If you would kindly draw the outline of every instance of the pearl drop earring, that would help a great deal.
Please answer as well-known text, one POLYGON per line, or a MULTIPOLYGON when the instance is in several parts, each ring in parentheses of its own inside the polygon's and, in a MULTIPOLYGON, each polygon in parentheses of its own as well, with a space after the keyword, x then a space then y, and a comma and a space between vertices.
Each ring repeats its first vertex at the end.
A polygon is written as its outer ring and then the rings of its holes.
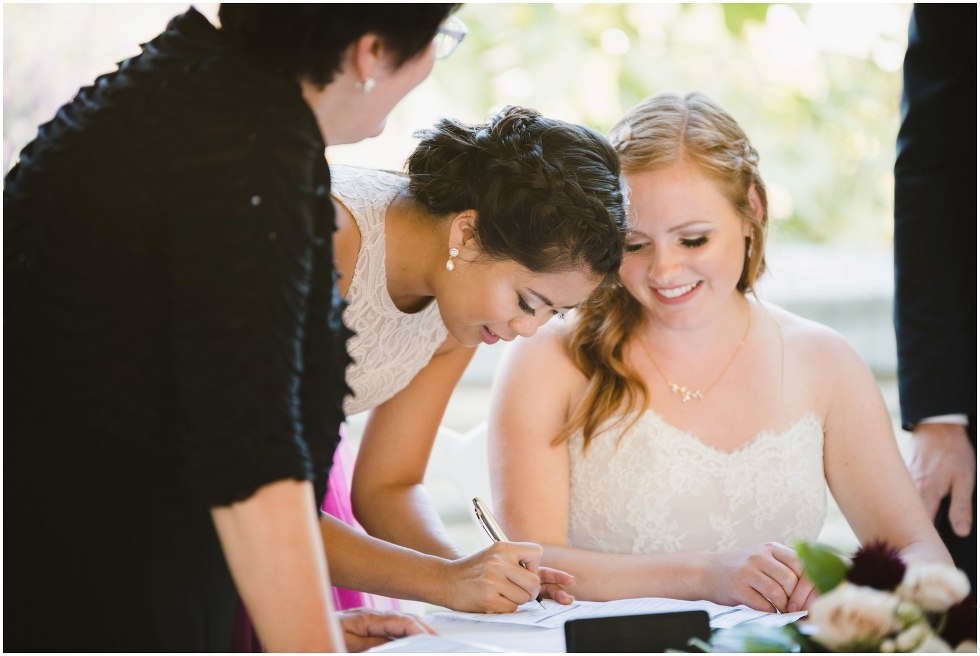
POLYGON ((449 258, 447 261, 445 266, 447 271, 453 271, 455 268, 454 258, 459 255, 459 251, 456 247, 449 248, 449 258))

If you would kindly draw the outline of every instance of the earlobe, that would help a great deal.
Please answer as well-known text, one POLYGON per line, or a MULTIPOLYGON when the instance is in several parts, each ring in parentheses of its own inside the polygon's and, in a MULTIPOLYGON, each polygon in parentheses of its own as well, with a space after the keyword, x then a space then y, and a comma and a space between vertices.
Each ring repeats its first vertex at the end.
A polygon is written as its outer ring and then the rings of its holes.
POLYGON ((360 37, 353 45, 353 57, 354 71, 358 80, 363 84, 366 80, 375 80, 379 62, 384 48, 380 38, 375 34, 369 33, 360 37))

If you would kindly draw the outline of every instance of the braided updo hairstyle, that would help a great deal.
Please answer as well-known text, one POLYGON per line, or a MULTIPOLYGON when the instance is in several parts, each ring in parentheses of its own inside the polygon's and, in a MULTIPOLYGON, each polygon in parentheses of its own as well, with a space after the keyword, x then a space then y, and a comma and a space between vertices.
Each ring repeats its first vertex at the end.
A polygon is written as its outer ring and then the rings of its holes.
POLYGON ((538 274, 585 269, 606 280, 614 277, 622 261, 627 223, 618 157, 608 141, 588 128, 541 116, 537 111, 508 105, 485 124, 467 125, 452 119, 441 119, 433 128, 415 133, 422 140, 408 159, 409 190, 414 199, 436 216, 473 209, 478 213, 474 231, 477 245, 488 259, 500 261, 511 260, 538 274))
MULTIPOLYGON (((610 137, 626 173, 664 168, 678 162, 688 162, 715 182, 750 228, 741 275, 736 287, 741 294, 750 291, 765 268, 764 249, 768 218, 766 189, 758 170, 758 154, 735 119, 709 97, 696 92, 682 96, 668 92, 648 98, 629 111, 612 129, 610 137), (762 204, 762 217, 756 216, 749 201, 749 190, 754 187, 762 204)), ((582 401, 555 440, 558 444, 581 428, 586 447, 603 423, 615 416, 629 428, 649 404, 649 392, 643 381, 624 359, 623 348, 643 319, 642 307, 623 286, 606 286, 600 288, 580 307, 568 343, 569 356, 589 381, 582 401)))

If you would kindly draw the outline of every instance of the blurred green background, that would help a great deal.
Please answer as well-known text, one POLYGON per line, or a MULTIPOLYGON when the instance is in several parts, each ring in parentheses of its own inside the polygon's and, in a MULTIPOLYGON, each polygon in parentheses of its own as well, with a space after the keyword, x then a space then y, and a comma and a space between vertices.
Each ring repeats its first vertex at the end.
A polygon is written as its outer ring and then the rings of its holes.
MULTIPOLYGON (((434 74, 396 109, 383 136, 357 145, 332 148, 329 159, 399 169, 413 146, 412 131, 446 115, 479 122, 505 104, 525 104, 553 117, 583 123, 605 132, 623 112, 650 93, 701 90, 721 102, 744 126, 761 154, 761 168, 770 190, 775 240, 861 244, 881 249, 891 244, 892 172, 909 4, 466 4, 458 14, 472 30, 451 59, 437 63, 434 74)), ((4 4, 4 171, 9 168, 17 152, 77 89, 133 53, 187 5, 114 4, 80 5, 4 4)), ((216 4, 198 4, 208 18, 216 17, 216 4)))

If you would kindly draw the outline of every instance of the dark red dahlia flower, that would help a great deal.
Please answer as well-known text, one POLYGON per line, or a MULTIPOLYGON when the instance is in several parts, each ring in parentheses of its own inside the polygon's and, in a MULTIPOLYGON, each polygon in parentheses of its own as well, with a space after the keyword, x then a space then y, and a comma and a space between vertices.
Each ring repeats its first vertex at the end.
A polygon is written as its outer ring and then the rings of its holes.
POLYGON ((964 640, 977 641, 977 598, 975 592, 971 592, 967 597, 952 607, 947 612, 945 626, 940 637, 954 648, 964 640))
POLYGON ((896 550, 882 541, 874 541, 858 549, 853 557, 851 566, 846 576, 847 580, 856 585, 865 586, 885 591, 891 591, 897 588, 903 579, 907 567, 896 550))

